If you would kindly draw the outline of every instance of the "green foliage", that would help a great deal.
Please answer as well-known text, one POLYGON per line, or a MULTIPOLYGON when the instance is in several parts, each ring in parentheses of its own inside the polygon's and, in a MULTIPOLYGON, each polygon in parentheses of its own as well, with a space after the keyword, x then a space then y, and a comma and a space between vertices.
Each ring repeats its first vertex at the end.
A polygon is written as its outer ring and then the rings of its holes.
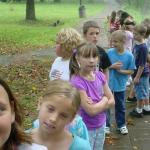
POLYGON ((141 10, 139 9, 137 9, 137 7, 131 5, 129 6, 130 5, 125 5, 124 10, 128 12, 130 13, 128 14, 131 14, 134 18, 134 20, 138 23, 140 23, 143 19, 144 21, 144 18, 150 17, 150 13, 145 14, 141 13, 141 10))
POLYGON ((150 12, 150 1, 148 0, 116 0, 119 2, 123 5, 124 8, 124 5, 126 9, 134 13, 135 14, 136 14, 135 16, 139 17, 135 19, 139 22, 139 20, 140 22, 142 18, 149 17, 150 15, 149 16, 150 12))
MULTIPOLYGON (((7 53, 6 50, 9 50, 9 52, 15 53, 19 51, 20 52, 27 49, 31 48, 40 47, 46 47, 51 46, 54 44, 55 38, 56 33, 62 28, 66 27, 70 27, 74 26, 78 24, 80 20, 78 15, 78 11, 79 5, 77 4, 62 4, 64 3, 56 4, 38 3, 35 5, 37 21, 25 21, 25 11, 26 7, 25 3, 5 3, 1 3, 0 6, 1 13, 0 14, 0 34, 1 54, 3 54, 7 53), (57 25, 59 26, 54 26, 54 24, 58 19, 61 22, 57 25)), ((104 5, 96 4, 87 4, 86 7, 86 11, 87 17, 94 15, 99 12, 104 8, 104 5)))

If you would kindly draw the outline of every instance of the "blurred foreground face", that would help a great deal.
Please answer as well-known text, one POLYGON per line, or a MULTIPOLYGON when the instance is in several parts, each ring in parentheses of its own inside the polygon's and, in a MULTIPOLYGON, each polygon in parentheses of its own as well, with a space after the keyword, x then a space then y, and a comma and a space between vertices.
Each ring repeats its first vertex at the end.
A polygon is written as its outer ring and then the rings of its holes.
POLYGON ((8 96, 4 88, 0 85, 0 148, 1 150, 3 146, 8 139, 10 135, 11 129, 11 125, 14 121, 14 113, 12 113, 12 112, 8 96))
POLYGON ((84 36, 85 38, 88 42, 93 42, 91 43, 97 44, 99 37, 100 32, 99 28, 90 27, 87 32, 84 36))

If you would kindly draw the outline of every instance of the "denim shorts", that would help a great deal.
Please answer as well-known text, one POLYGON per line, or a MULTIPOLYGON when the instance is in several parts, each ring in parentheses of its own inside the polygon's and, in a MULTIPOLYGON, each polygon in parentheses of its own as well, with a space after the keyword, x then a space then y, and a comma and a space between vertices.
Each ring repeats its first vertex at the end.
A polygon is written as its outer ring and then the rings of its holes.
POLYGON ((149 76, 143 76, 145 77, 141 77, 139 82, 137 85, 136 83, 134 87, 135 91, 135 95, 138 101, 139 100, 149 99, 149 76))
POLYGON ((92 148, 92 150, 103 150, 103 147, 105 139, 105 132, 106 122, 102 127, 92 130, 90 130, 88 131, 89 135, 90 144, 92 148))

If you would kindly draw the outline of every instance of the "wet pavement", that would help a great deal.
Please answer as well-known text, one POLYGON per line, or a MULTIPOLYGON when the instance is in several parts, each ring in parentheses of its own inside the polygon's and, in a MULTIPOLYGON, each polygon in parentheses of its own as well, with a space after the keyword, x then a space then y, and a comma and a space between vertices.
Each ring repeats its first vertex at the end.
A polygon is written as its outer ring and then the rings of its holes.
POLYGON ((113 117, 112 118, 112 131, 110 135, 106 137, 106 141, 105 143, 104 150, 150 150, 150 114, 149 116, 145 116, 142 118, 132 118, 128 115, 131 110, 136 106, 135 104, 127 103, 126 104, 127 111, 126 115, 127 121, 127 125, 129 132, 127 135, 122 135, 118 133, 117 133, 115 125, 114 112, 114 111, 111 113, 113 117))

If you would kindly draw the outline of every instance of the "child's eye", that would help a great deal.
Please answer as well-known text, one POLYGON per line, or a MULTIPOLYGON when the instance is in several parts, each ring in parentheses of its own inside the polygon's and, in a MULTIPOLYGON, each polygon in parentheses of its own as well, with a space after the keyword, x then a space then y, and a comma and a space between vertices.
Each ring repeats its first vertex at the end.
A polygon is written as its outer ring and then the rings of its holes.
POLYGON ((0 107, 0 115, 5 109, 5 107, 1 106, 0 107))
POLYGON ((47 107, 48 111, 49 112, 53 112, 55 109, 52 107, 47 107))

